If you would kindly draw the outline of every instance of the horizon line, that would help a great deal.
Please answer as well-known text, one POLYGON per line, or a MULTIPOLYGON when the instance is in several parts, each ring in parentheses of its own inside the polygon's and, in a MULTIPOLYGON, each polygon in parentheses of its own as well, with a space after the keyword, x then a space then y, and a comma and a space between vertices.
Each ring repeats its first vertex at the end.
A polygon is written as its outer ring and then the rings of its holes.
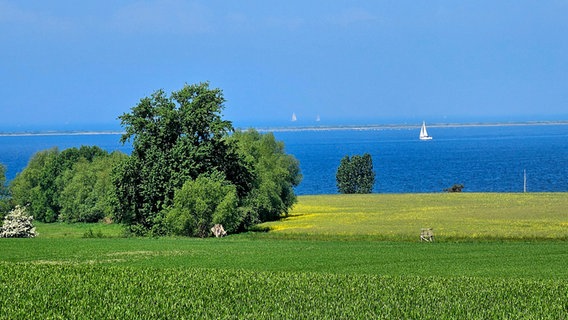
MULTIPOLYGON (((398 124, 371 124, 349 125, 325 125, 291 126, 262 126, 236 127, 234 131, 245 131, 250 129, 254 129, 260 132, 278 132, 301 131, 317 131, 340 130, 376 130, 399 129, 409 129, 420 128, 422 124, 413 124, 402 123, 398 124)), ((127 133, 121 130, 38 130, 29 130, 27 131, 12 131, 0 132, 0 137, 35 136, 81 135, 119 135, 127 133)), ((483 122, 469 122, 459 123, 455 122, 449 123, 432 123, 428 124, 428 128, 457 127, 476 127, 499 126, 520 126, 543 125, 568 125, 568 120, 555 120, 547 121, 537 120, 539 121, 483 122)))

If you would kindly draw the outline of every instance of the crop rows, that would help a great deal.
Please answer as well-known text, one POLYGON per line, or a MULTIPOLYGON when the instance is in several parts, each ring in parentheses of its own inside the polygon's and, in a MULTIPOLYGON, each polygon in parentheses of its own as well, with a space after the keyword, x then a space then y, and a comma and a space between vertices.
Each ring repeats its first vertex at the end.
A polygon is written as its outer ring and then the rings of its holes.
POLYGON ((440 318, 485 319, 489 318, 530 319, 566 319, 568 315, 568 282, 559 280, 500 279, 470 277, 438 277, 351 275, 298 272, 257 272, 238 270, 221 270, 190 268, 169 268, 163 269, 81 264, 0 263, 0 319, 99 319, 103 318, 132 319, 224 319, 228 318, 251 319, 268 318, 321 319, 440 318))

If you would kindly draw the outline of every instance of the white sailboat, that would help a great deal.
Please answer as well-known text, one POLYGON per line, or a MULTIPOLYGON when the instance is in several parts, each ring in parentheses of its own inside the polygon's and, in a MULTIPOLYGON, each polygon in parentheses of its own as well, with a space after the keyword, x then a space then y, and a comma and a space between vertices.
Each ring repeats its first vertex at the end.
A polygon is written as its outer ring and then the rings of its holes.
POLYGON ((295 112, 294 114, 293 112, 291 121, 293 122, 297 121, 297 118, 295 112))
POLYGON ((424 120, 421 128, 420 135, 420 137, 419 135, 420 140, 432 140, 432 137, 428 135, 426 127, 424 120))

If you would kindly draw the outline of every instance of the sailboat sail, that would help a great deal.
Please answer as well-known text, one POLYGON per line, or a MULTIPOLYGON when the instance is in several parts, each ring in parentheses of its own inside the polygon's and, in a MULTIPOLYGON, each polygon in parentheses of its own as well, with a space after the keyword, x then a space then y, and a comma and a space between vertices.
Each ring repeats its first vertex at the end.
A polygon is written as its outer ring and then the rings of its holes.
POLYGON ((419 139, 420 137, 420 140, 431 140, 432 138, 432 137, 428 135, 425 123, 424 121, 421 128, 419 139))
POLYGON ((293 112, 291 121, 293 121, 293 122, 297 120, 296 114, 294 113, 293 112))

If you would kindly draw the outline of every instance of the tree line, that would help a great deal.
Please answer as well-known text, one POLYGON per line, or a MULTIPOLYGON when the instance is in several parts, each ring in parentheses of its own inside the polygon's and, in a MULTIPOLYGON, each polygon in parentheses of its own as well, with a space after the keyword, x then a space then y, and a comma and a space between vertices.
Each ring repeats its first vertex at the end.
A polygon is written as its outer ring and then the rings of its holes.
POLYGON ((5 188, 5 168, 0 165, 0 199, 2 212, 17 206, 24 207, 38 221, 94 222, 106 218, 125 224, 130 232, 139 235, 163 235, 208 236, 211 226, 220 223, 229 233, 244 230, 257 223, 277 219, 288 212, 297 199, 293 189, 302 179, 298 161, 292 156, 285 153, 283 142, 276 140, 271 133, 261 134, 254 130, 235 131, 231 122, 222 118, 225 100, 221 89, 212 89, 207 82, 186 86, 168 95, 161 89, 146 97, 119 118, 125 131, 121 138, 121 143, 132 142, 133 150, 129 156, 119 152, 109 153, 96 146, 85 146, 60 151, 55 148, 35 153, 25 169, 5 188))

